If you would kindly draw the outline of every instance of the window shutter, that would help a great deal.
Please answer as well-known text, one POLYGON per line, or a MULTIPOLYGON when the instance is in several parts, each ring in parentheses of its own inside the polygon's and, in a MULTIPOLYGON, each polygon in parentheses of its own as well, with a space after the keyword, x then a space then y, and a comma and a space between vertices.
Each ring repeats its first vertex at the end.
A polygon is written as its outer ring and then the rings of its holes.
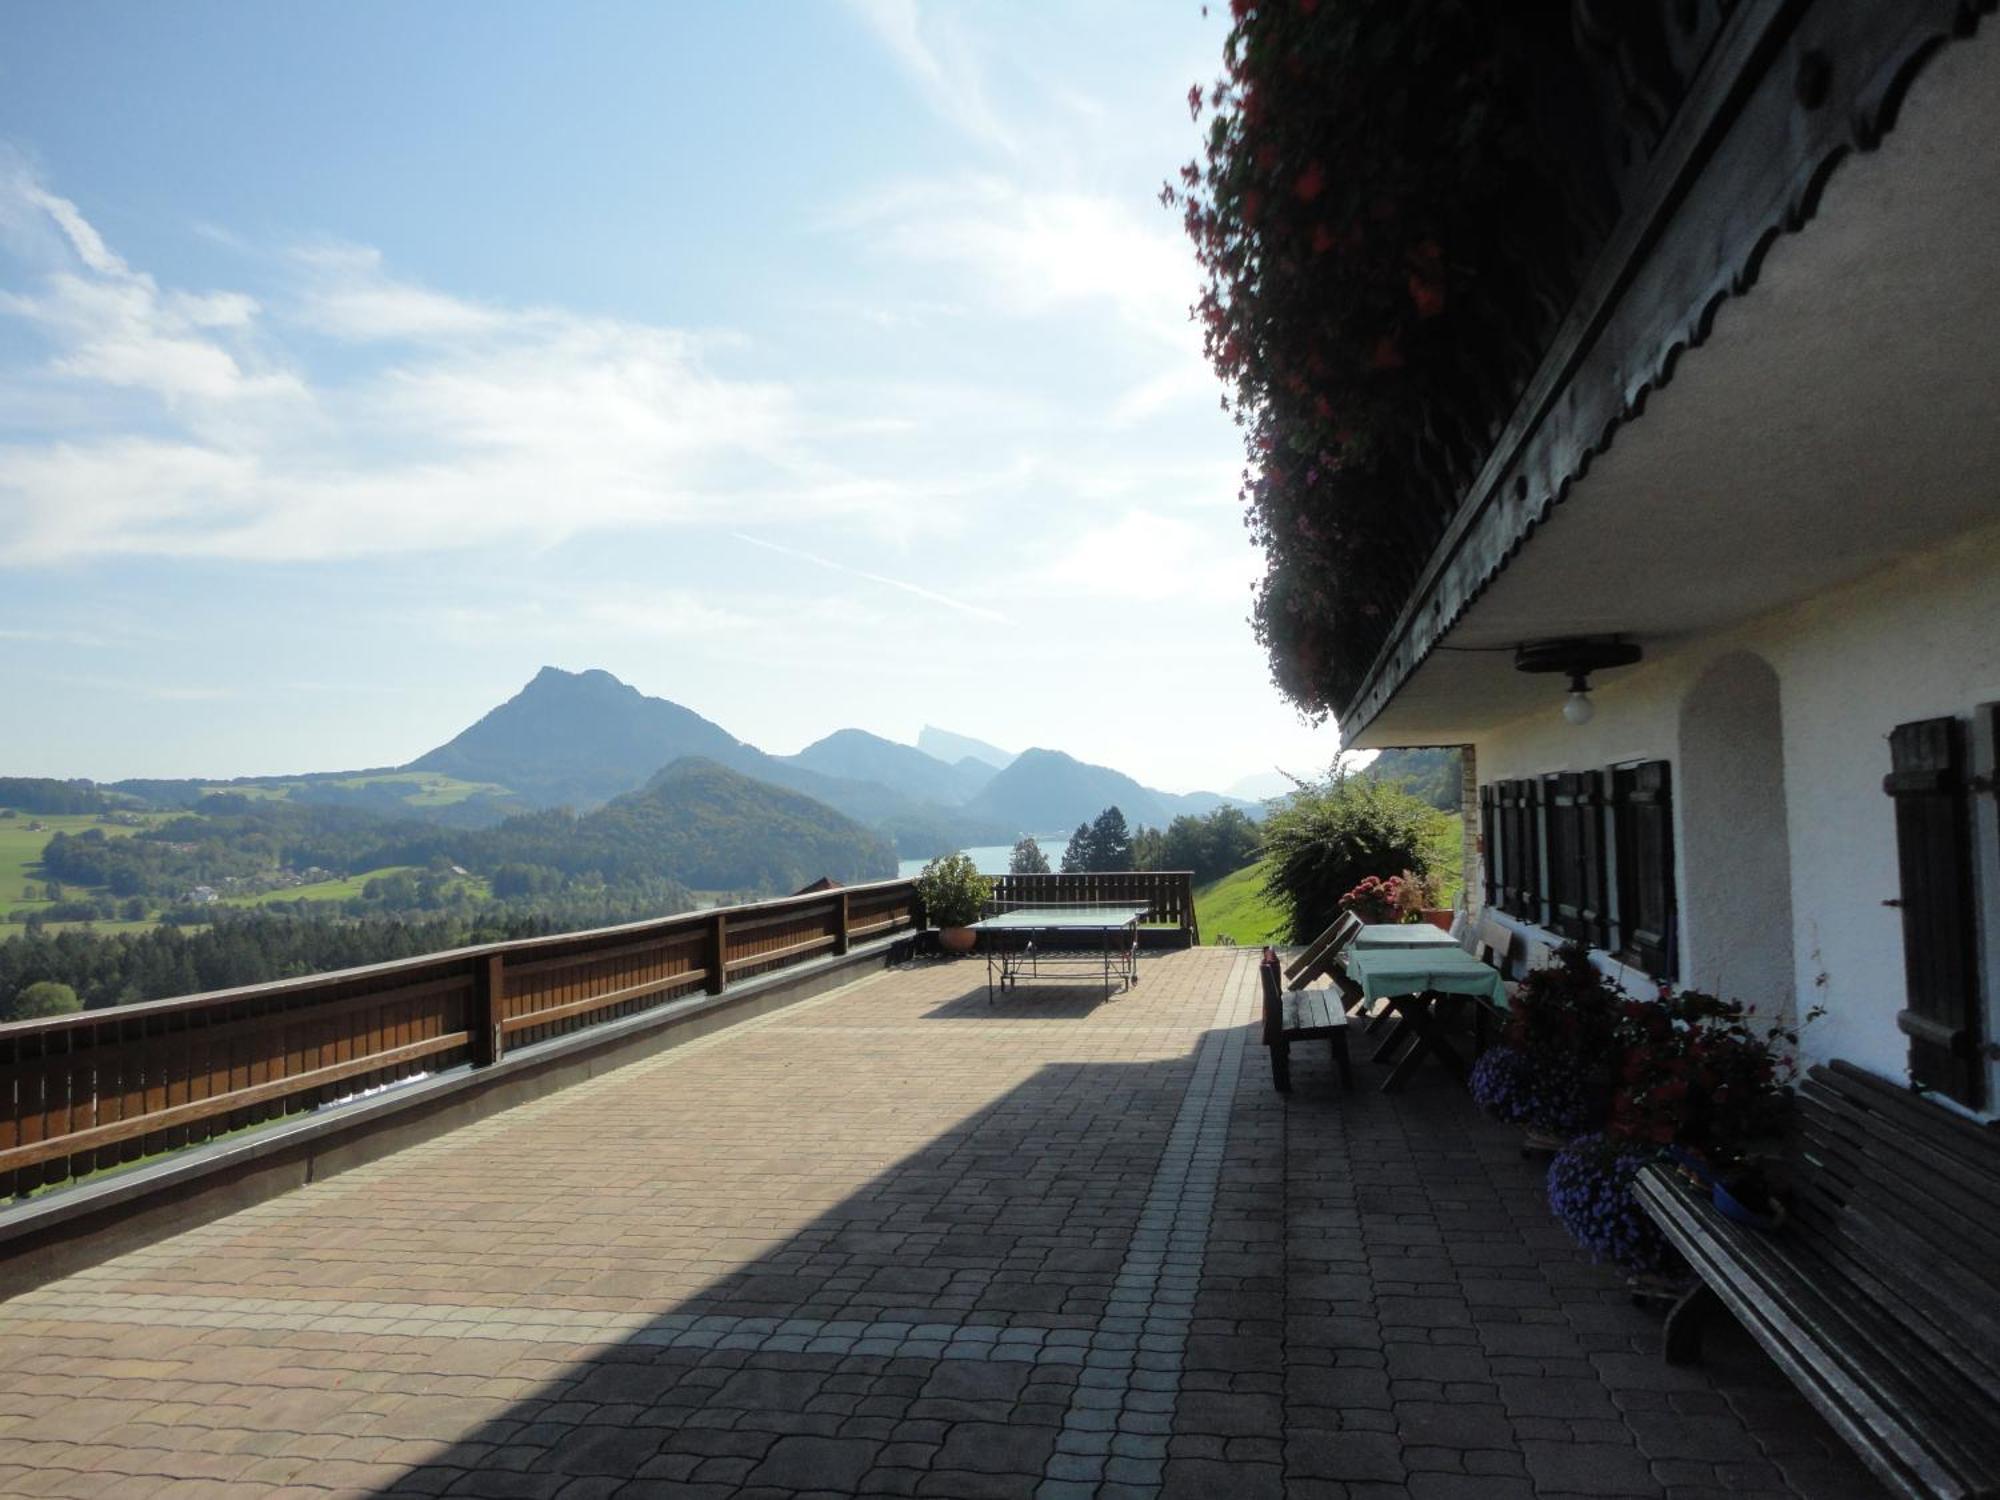
POLYGON ((1883 786, 1894 802, 1908 1007, 1898 1014, 1898 1027, 1910 1037, 1910 1072, 1913 1082, 1975 1108, 1982 1103, 1984 1088, 1976 971, 1976 936, 1972 878, 1972 852, 1964 726, 1957 718, 1944 717, 1899 725, 1890 736, 1891 771, 1883 786))
POLYGON ((1481 867, 1485 907, 1496 907, 1496 863, 1498 856, 1498 846, 1495 836, 1495 816, 1494 787, 1489 784, 1480 788, 1479 796, 1480 804, 1481 867))
POLYGON ((1549 860, 1547 888, 1550 906, 1550 926, 1563 935, 1601 949, 1609 945, 1609 930, 1605 884, 1602 780, 1596 772, 1559 774, 1548 778, 1545 786, 1549 860))
POLYGON ((1571 772, 1545 777, 1543 787, 1546 816, 1548 867, 1546 890, 1549 907, 1549 925, 1561 935, 1574 939, 1582 938, 1581 895, 1579 888, 1579 837, 1576 793, 1579 777, 1571 772))
POLYGON ((1536 813, 1537 783, 1531 780, 1517 780, 1499 784, 1499 791, 1504 857, 1504 885, 1502 909, 1532 922, 1540 921, 1540 849, 1536 813))
POLYGON ((1657 761, 1619 769, 1614 773, 1618 854, 1618 892, 1621 917, 1621 957, 1659 980, 1673 978, 1673 933, 1675 913, 1670 765, 1657 761))

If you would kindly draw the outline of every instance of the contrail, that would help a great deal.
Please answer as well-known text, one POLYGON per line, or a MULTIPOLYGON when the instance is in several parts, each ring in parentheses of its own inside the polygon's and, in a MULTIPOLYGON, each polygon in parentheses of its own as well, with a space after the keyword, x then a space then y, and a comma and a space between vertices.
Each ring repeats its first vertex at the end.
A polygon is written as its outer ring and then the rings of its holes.
POLYGON ((747 544, 814 564, 830 571, 846 574, 881 585, 897 589, 974 617, 1004 623, 1007 617, 996 611, 961 601, 909 582, 861 570, 800 549, 762 539, 739 532, 730 532, 731 536, 747 544))

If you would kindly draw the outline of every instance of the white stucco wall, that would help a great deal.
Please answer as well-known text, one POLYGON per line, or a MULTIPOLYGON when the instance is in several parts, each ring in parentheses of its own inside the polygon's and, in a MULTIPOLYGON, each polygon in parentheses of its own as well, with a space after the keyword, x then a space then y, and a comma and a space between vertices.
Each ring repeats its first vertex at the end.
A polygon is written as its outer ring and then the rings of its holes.
MULTIPOLYGON (((1906 1077, 1907 1044, 1894 1024, 1905 995, 1900 916, 1882 903, 1898 894, 1893 809, 1880 784, 1889 767, 1886 736, 1900 722, 1969 711, 2000 698, 2000 527, 1992 527, 1739 628, 1674 643, 1648 643, 1646 662, 1603 677, 1593 693, 1597 714, 1588 726, 1572 728, 1560 718, 1561 686, 1552 679, 1547 710, 1500 726, 1475 740, 1482 783, 1657 758, 1673 763, 1683 982, 1768 1004, 1782 997, 1747 994, 1731 975, 1756 976, 1759 959, 1714 913, 1714 892, 1770 879, 1769 845, 1747 842, 1724 795, 1706 801, 1683 774, 1682 708, 1707 669, 1731 652, 1751 652, 1776 670, 1780 693, 1793 982, 1799 1010, 1825 1009, 1806 1029, 1801 1050, 1807 1062, 1842 1056, 1893 1079, 1906 1077)), ((2000 895, 1988 885, 1980 894, 1990 972, 2000 974, 2000 895)), ((1994 799, 1985 797, 1979 807, 1980 838, 1996 841, 1994 799)), ((1989 984, 1987 1036, 2000 1035, 2000 1008, 1989 984)))

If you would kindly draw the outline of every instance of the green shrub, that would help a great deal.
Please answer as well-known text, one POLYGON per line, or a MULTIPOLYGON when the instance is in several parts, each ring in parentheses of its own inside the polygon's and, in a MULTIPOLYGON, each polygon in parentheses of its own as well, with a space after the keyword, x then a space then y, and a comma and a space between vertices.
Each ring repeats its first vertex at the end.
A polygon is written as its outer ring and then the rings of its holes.
POLYGON ((1421 877, 1430 876, 1444 842, 1440 835, 1448 818, 1401 788, 1335 773, 1323 782, 1302 784, 1299 791, 1265 820, 1263 837, 1268 871, 1263 894, 1287 913, 1292 942, 1309 942, 1338 915, 1340 898, 1370 875, 1408 870, 1421 877))
POLYGON ((991 880, 978 873, 970 857, 961 852, 933 859, 916 878, 916 886, 930 924, 939 927, 967 926, 979 919, 994 889, 991 880))

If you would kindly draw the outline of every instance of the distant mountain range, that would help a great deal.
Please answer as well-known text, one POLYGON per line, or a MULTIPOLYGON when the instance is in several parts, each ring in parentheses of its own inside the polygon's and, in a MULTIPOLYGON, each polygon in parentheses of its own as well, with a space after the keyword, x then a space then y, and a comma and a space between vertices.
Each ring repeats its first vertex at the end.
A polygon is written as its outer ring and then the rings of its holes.
MULTIPOLYGON (((1131 826, 1163 826, 1179 813, 1202 814, 1231 801, 1255 814, 1259 804, 1205 792, 1180 795, 1148 789, 1127 775, 1043 747, 1013 755, 984 742, 926 725, 914 748, 853 728, 839 729, 791 756, 770 755, 684 705, 645 695, 602 669, 572 673, 546 666, 522 690, 445 743, 401 767, 215 782, 150 780, 116 784, 159 803, 191 803, 211 791, 228 790, 321 805, 344 805, 470 827, 486 827, 513 813, 565 806, 585 813, 657 783, 661 773, 693 757, 706 764, 709 784, 719 770, 810 799, 891 844, 906 857, 922 857, 964 846, 1011 842, 1023 833, 1059 833, 1117 804, 1131 826)), ((732 781, 731 798, 745 800, 732 781)))

